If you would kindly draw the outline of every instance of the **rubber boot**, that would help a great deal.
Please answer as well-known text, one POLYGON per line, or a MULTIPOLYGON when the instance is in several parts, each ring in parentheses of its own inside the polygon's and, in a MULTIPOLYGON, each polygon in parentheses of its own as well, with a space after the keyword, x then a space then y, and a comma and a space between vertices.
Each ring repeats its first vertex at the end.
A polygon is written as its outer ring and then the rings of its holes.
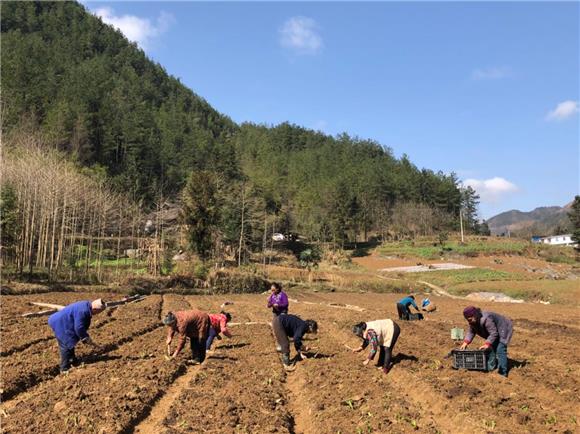
POLYGON ((286 366, 290 366, 290 361, 289 354, 287 353, 281 355, 281 359, 284 365, 286 366))
POLYGON ((285 371, 290 372, 294 371, 296 368, 296 366, 290 364, 290 360, 288 352, 284 354, 282 354, 281 357, 284 367, 285 371))

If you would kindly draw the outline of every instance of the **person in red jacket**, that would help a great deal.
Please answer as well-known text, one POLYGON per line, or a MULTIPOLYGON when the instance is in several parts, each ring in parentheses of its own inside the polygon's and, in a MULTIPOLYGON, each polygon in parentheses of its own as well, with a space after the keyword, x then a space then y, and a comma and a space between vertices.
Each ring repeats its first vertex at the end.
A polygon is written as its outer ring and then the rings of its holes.
POLYGON ((231 321, 231 315, 226 312, 222 311, 218 314, 209 314, 210 322, 211 324, 208 337, 206 341, 206 351, 210 351, 214 338, 221 340, 220 333, 229 338, 233 336, 227 327, 227 323, 231 321))
POLYGON ((163 322, 168 328, 168 333, 166 341, 167 349, 167 355, 172 359, 176 358, 183 348, 187 339, 190 339, 192 358, 194 362, 201 363, 205 360, 206 354, 206 349, 205 344, 209 333, 210 325, 210 319, 207 313, 197 310, 169 312, 163 320, 163 322), (171 352, 171 342, 176 332, 178 335, 178 343, 174 353, 171 352))

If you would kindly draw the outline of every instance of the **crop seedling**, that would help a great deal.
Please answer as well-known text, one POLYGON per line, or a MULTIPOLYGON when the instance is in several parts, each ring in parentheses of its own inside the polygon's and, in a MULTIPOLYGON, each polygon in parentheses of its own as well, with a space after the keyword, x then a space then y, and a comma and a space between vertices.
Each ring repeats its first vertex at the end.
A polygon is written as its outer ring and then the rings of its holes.
POLYGON ((545 421, 544 423, 547 425, 552 425, 556 423, 557 421, 557 419, 555 415, 550 415, 545 421))
POLYGON ((484 420, 483 423, 484 427, 488 429, 494 430, 496 426, 497 425, 495 420, 484 420))
POLYGON ((357 427, 357 434, 365 434, 365 433, 369 434, 373 432, 373 430, 371 426, 369 421, 367 421, 364 426, 365 427, 357 427))

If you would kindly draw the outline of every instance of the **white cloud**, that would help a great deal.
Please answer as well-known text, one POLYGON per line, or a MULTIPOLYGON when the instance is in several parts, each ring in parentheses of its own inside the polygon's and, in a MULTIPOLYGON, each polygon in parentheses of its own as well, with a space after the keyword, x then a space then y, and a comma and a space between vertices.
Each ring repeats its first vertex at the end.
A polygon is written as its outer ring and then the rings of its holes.
POLYGON ((512 68, 505 66, 499 67, 491 67, 480 69, 475 69, 472 73, 472 80, 494 80, 506 78, 510 77, 512 74, 512 68))
POLYGON ((499 177, 496 177, 485 180, 471 179, 467 179, 462 183, 466 186, 471 186, 480 196, 481 202, 495 203, 501 199, 504 195, 517 192, 519 189, 517 186, 503 178, 499 177))
POLYGON ((283 47, 288 48, 299 54, 317 54, 322 49, 323 45, 322 39, 318 33, 318 25, 312 18, 298 16, 290 18, 286 21, 280 30, 280 42, 283 47))
POLYGON ((119 30, 131 41, 137 43, 140 47, 144 49, 148 48, 152 40, 168 30, 169 26, 173 23, 174 19, 172 15, 165 12, 161 12, 153 24, 148 18, 142 18, 132 15, 128 15, 116 16, 113 9, 108 7, 104 7, 96 10, 94 14, 101 18, 103 22, 112 26, 119 30))
POLYGON ((559 121, 564 120, 575 115, 575 114, 579 112, 579 105, 578 101, 568 100, 558 104, 556 108, 548 113, 546 116, 546 120, 553 121, 551 120, 559 121))

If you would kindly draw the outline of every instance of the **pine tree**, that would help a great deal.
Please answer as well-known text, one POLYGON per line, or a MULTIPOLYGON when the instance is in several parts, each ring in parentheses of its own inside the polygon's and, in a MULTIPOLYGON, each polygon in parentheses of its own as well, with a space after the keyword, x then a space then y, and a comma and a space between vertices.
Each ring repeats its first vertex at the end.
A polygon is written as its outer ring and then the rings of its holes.
POLYGON ((182 212, 183 220, 188 228, 188 238, 190 246, 202 259, 207 259, 210 257, 214 239, 216 224, 219 220, 219 208, 217 184, 217 178, 214 173, 207 171, 201 171, 197 172, 192 172, 188 180, 185 188, 182 194, 183 207, 182 212))
POLYGON ((580 196, 576 195, 572 204, 571 211, 567 214, 572 224, 572 231, 573 229, 572 239, 576 244, 576 249, 580 252, 580 196))

